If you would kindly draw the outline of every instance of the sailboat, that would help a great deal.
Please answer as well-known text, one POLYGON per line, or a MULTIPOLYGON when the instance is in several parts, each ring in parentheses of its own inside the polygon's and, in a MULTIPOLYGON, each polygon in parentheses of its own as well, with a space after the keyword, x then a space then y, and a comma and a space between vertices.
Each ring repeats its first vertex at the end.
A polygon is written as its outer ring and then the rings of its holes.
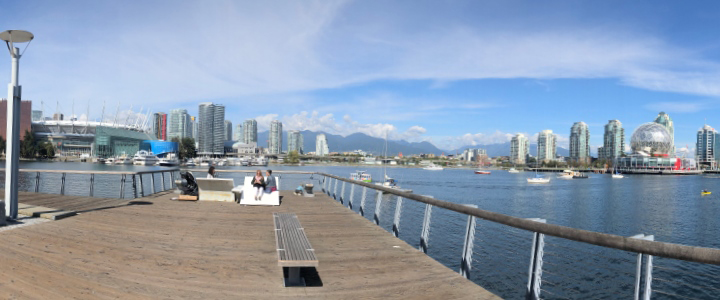
POLYGON ((614 168, 615 172, 610 176, 613 178, 618 178, 616 179, 623 178, 625 177, 615 169, 614 168))
POLYGON ((530 183, 548 183, 550 182, 550 178, 545 178, 539 175, 536 170, 535 177, 533 178, 527 178, 527 182, 530 183))
MULTIPOLYGON (((375 184, 380 185, 380 186, 397 190, 397 191, 410 193, 413 191, 410 189, 404 189, 398 186, 395 180, 387 175, 387 169, 386 164, 383 163, 383 167, 384 173, 383 179, 384 179, 382 183, 378 182, 375 184)), ((387 143, 387 131, 386 133, 384 151, 383 155, 386 159, 387 157, 387 152, 388 148, 387 143)))

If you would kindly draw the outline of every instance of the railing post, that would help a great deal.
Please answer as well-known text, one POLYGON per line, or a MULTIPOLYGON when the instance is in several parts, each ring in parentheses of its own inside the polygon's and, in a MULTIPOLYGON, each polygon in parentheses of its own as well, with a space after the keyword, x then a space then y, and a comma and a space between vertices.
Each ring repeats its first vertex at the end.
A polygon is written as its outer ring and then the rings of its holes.
POLYGON ((326 192, 327 176, 323 176, 322 185, 321 183, 321 188, 323 193, 327 193, 326 192))
POLYGON ((150 173, 151 177, 151 188, 152 194, 155 194, 156 193, 154 181, 154 174, 156 173, 150 173))
POLYGON ((339 200, 341 204, 344 204, 344 199, 343 199, 345 191, 345 186, 346 182, 344 181, 342 182, 341 193, 339 197, 339 200))
POLYGON ((174 175, 174 171, 171 171, 170 174, 171 183, 170 184, 171 190, 175 184, 174 175))
POLYGON ((419 249, 420 250, 427 254, 429 245, 429 232, 431 220, 432 206, 431 204, 426 204, 421 234, 420 238, 420 242, 419 249))
POLYGON ((165 191, 166 190, 165 177, 165 172, 161 172, 162 187, 162 191, 165 191))
POLYGON ((141 172, 139 175, 138 173, 140 185, 140 193, 141 197, 143 197, 145 196, 144 191, 143 179, 143 175, 141 172))
POLYGON ((136 176, 134 173, 132 176, 132 183, 133 195, 133 199, 137 198, 137 187, 136 176))
POLYGON ((120 199, 123 199, 124 197, 124 190, 126 178, 126 174, 122 174, 121 177, 120 195, 120 199))
MULTIPOLYGON (((544 234, 533 232, 533 243, 531 249, 531 257, 529 269, 528 282, 526 292, 526 299, 531 300, 536 300, 540 299, 542 271, 544 248, 544 234)), ((528 220, 544 223, 546 223, 546 219, 532 218, 528 220)))
POLYGON ((337 200, 337 191, 338 179, 335 179, 334 184, 333 194, 333 198, 337 200))
POLYGON ((65 189, 66 173, 62 173, 61 184, 61 195, 64 195, 65 189))
MULTIPOLYGON (((466 231, 460 269, 460 274, 468 280, 470 276, 470 271, 472 267, 472 260, 474 244, 475 233, 476 217, 468 214, 468 219, 466 227, 466 231)), ((477 205, 465 205, 469 207, 477 208, 477 205)))
POLYGON ((351 184, 350 194, 348 203, 348 207, 352 210, 353 206, 353 201, 355 186, 355 184, 351 184))
POLYGON ((95 175, 96 174, 92 173, 90 175, 90 186, 89 197, 93 197, 94 195, 94 179, 95 175))
POLYGON ((35 188, 35 192, 38 193, 39 191, 40 172, 36 172, 35 188))
POLYGON ((382 191, 377 191, 376 204, 375 206, 374 221, 376 225, 380 225, 380 219, 379 219, 381 211, 382 199, 382 195, 383 195, 382 191))
POLYGON ((395 210, 395 212, 392 229, 395 237, 399 237, 399 229, 401 214, 403 199, 400 195, 399 197, 398 195, 395 210))
POLYGON ((365 205, 367 192, 367 187, 363 187, 361 199, 361 203, 360 206, 359 211, 358 213, 362 216, 364 216, 365 205))
MULTIPOLYGON (((641 253, 638 253, 637 261, 635 286, 634 297, 635 300, 643 299, 644 300, 649 300, 651 295, 652 269, 652 255, 645 255, 641 253), (642 258, 644 255, 646 259, 644 283, 644 289, 641 294, 642 263, 642 258)), ((638 234, 629 238, 641 239, 643 240, 654 241, 654 235, 650 235, 638 234)))

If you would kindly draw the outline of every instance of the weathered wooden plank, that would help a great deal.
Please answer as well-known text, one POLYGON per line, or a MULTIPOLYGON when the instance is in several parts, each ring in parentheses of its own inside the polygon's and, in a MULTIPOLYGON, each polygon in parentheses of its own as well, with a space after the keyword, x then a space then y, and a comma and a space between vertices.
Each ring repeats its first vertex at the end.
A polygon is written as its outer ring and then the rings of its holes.
MULTIPOLYGON (((204 203, 171 201, 172 194, 161 194, 139 199, 149 205, 125 205, 91 211, 57 222, 50 222, 3 231, 0 246, 0 273, 13 276, 0 276, 0 294, 10 298, 61 298, 95 299, 99 298, 142 299, 192 298, 197 299, 336 299, 393 298, 416 299, 496 299, 495 296, 336 202, 324 194, 316 194, 315 198, 298 197, 283 191, 283 205, 276 207, 245 207, 231 203, 208 202, 204 203), (282 272, 278 266, 278 242, 274 236, 274 221, 267 217, 275 213, 296 213, 304 233, 322 262, 316 268, 324 286, 304 289, 287 289, 282 286, 282 272)), ((83 202, 89 207, 96 198, 75 198, 73 206, 83 202)))

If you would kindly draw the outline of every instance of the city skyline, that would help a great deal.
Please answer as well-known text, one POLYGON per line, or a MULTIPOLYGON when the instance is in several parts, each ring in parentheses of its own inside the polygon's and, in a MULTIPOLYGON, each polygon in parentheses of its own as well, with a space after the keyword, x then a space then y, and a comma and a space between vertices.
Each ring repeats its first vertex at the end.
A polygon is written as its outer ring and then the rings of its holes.
MULTIPOLYGON (((619 119, 630 132, 646 120, 637 116, 665 111, 674 117, 676 148, 695 145, 696 130, 706 124, 720 124, 712 117, 718 108, 720 57, 713 30, 720 22, 715 13, 720 4, 708 0, 701 5, 657 4, 653 2, 581 2, 570 6, 552 1, 541 4, 528 1, 488 2, 480 1, 456 2, 452 5, 421 1, 413 4, 387 3, 348 2, 297 3, 248 5, 242 1, 199 6, 197 2, 176 3, 170 13, 161 2, 144 2, 140 11, 115 3, 57 3, 46 1, 9 2, 7 24, 32 30, 38 36, 33 42, 33 55, 23 60, 24 99, 33 100, 36 111, 41 101, 54 104, 43 108, 48 116, 56 105, 68 116, 73 104, 90 103, 90 119, 100 119, 102 101, 108 101, 107 116, 117 102, 155 112, 186 108, 194 116, 197 102, 225 103, 229 120, 236 124, 250 118, 258 119, 258 129, 267 130, 272 120, 280 120, 288 130, 311 130, 343 135, 360 132, 379 138, 389 131, 389 139, 415 141, 428 140, 445 151, 467 146, 508 142, 515 133, 525 133, 531 141, 539 129, 556 131, 558 146, 568 148, 569 137, 566 127, 579 119, 586 122, 591 132, 601 133, 607 119, 619 119), (199 35, 206 44, 186 39, 187 33, 215 32, 219 35, 199 35), (80 42, 61 38, 69 31, 87 37, 80 42), (149 41, 148 51, 136 44, 140 39, 149 41), (368 27, 351 26, 360 20, 374 24, 368 27), (310 18, 300 18, 293 12, 308 11, 310 18), (132 16, 134 26, 120 26, 132 16), (196 52, 204 52, 209 59, 196 58, 196 52), (105 36, 122 37, 110 41, 105 36), (66 55, 82 51, 82 56, 66 55), (220 28, 239 28, 232 32, 220 28)), ((593 152, 604 143, 602 135, 594 134, 589 142, 593 152)), ((0 61, 0 70, 8 70, 10 61, 0 61)))

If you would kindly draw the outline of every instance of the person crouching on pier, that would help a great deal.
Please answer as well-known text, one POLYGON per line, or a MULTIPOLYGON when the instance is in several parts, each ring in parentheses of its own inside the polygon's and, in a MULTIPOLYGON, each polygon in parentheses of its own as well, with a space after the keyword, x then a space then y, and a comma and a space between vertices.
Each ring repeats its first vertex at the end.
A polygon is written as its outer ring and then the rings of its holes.
POLYGON ((256 174, 253 178, 252 182, 251 182, 256 193, 255 194, 255 200, 257 201, 261 200, 264 190, 266 184, 264 178, 263 178, 261 170, 256 170, 256 174))
POLYGON ((277 191, 277 187, 276 180, 271 176, 272 172, 272 170, 267 170, 266 173, 267 178, 265 182, 266 182, 265 188, 265 192, 267 193, 271 193, 275 191, 277 191))

